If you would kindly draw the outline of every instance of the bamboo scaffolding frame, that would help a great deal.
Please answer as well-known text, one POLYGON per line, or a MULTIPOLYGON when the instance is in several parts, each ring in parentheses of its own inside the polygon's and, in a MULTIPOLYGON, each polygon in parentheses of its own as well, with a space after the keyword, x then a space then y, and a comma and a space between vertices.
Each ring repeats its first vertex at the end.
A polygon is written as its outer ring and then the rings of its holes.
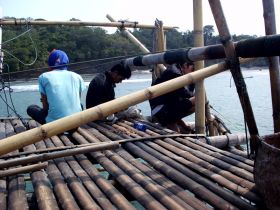
MULTIPOLYGON (((101 22, 81 21, 57 21, 37 20, 31 20, 19 19, 9 20, 1 19, 0 21, 0 25, 5 26, 15 25, 16 26, 37 25, 43 26, 56 25, 78 26, 87 26, 108 27, 117 27, 138 28, 142 28, 151 29, 155 28, 155 26, 146 24, 140 24, 137 22, 125 22, 127 21, 119 22, 101 22)), ((170 26, 164 26, 164 29, 167 30, 173 29, 178 27, 170 26)))
MULTIPOLYGON (((275 57, 268 57, 269 65, 270 80, 271 86, 271 93, 273 116, 274 127, 274 131, 275 133, 280 132, 280 85, 279 64, 279 56, 275 57)), ((276 24, 274 6, 274 1, 272 0, 262 0, 264 14, 263 14, 265 26, 266 35, 269 35, 276 34, 276 24)))
POLYGON ((230 65, 230 70, 234 80, 239 97, 240 101, 243 111, 245 120, 247 124, 251 138, 250 144, 251 154, 254 155, 256 151, 257 147, 257 140, 259 135, 258 130, 254 116, 246 86, 243 76, 241 72, 240 66, 233 41, 231 40, 231 36, 228 28, 226 20, 224 16, 223 11, 221 4, 219 0, 208 0, 219 32, 219 34, 224 46, 226 56, 229 61, 230 65))

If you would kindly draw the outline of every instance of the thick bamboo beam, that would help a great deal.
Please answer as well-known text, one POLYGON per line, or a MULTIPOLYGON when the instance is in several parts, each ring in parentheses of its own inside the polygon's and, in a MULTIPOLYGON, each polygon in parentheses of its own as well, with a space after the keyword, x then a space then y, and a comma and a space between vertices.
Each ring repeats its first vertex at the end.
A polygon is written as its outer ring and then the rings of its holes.
MULTIPOLYGON (((196 97, 195 104, 195 129, 196 133, 201 134, 205 134, 205 97, 204 80, 201 80, 195 84, 195 99, 196 97)), ((193 16, 194 24, 193 22, 194 28, 194 47, 200 47, 204 46, 203 27, 203 17, 202 4, 202 0, 193 0, 193 16)), ((202 60, 194 63, 195 65, 195 70, 201 69, 204 68, 204 61, 202 60)))
POLYGON ((139 103, 159 96, 175 90, 189 84, 194 83, 202 79, 213 75, 225 70, 227 67, 226 63, 220 63, 186 75, 180 77, 136 92, 127 95, 83 111, 52 122, 46 124, 7 138, 0 141, 0 155, 8 153, 16 149, 21 148, 28 145, 58 134, 63 132, 69 130, 76 128, 79 126, 95 120, 102 119, 107 116, 114 113, 122 110, 128 107, 139 103))
MULTIPOLYGON (((148 55, 132 57, 125 60, 126 64, 130 66, 141 66, 152 65, 160 63, 167 64, 171 64, 179 62, 190 61, 196 61, 210 59, 217 59, 226 57, 223 45, 219 44, 220 45, 213 45, 209 46, 192 48, 184 49, 173 50, 160 53, 156 53, 148 55)), ((244 40, 234 43, 236 52, 236 56, 244 58, 264 57, 271 56, 276 56, 280 55, 280 49, 276 46, 280 46, 280 35, 271 35, 257 38, 244 40)))
MULTIPOLYGON (((274 128, 274 132, 280 132, 280 85, 279 64, 279 58, 280 57, 277 56, 273 57, 268 57, 269 63, 270 81, 271 85, 271 92, 272 104, 273 114, 274 128)), ((264 19, 266 35, 269 35, 276 34, 275 12, 274 9, 274 0, 263 0, 264 19)))
POLYGON ((230 65, 230 70, 234 80, 241 104, 246 122, 248 127, 251 138, 250 144, 251 146, 251 154, 255 154, 257 148, 258 130, 254 116, 253 111, 249 97, 244 79, 241 70, 238 58, 233 41, 231 40, 231 36, 228 28, 226 20, 224 16, 223 11, 221 4, 219 0, 208 0, 216 23, 223 46, 224 44, 225 53, 230 65))
MULTIPOLYGON (((37 20, 33 20, 19 19, 9 20, 1 19, 0 21, 0 25, 5 26, 9 26, 13 25, 15 26, 38 25, 42 26, 57 25, 77 26, 89 26, 108 27, 118 27, 137 28, 141 28, 152 29, 156 27, 152 25, 143 24, 139 24, 138 22, 113 22, 109 23, 105 22, 100 22, 80 21, 55 21, 37 20)), ((167 30, 176 28, 178 27, 169 26, 165 26, 164 29, 167 30)))

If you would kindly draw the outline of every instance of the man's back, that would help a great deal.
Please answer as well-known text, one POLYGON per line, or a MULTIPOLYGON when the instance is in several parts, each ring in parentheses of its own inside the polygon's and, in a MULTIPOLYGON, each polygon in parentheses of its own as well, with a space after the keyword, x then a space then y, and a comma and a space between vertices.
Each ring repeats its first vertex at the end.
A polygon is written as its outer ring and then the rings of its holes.
POLYGON ((85 89, 85 86, 83 80, 80 75, 76 74, 76 73, 65 70, 55 70, 42 74, 39 78, 39 90, 42 94, 46 95, 49 107, 46 122, 50 122, 77 112, 81 111, 80 97, 80 93, 85 89))
POLYGON ((90 83, 89 86, 86 98, 86 108, 90 108, 100 104, 114 99, 115 98, 115 94, 114 89, 115 85, 111 79, 109 73, 107 72, 103 73, 100 73, 96 74, 90 83))

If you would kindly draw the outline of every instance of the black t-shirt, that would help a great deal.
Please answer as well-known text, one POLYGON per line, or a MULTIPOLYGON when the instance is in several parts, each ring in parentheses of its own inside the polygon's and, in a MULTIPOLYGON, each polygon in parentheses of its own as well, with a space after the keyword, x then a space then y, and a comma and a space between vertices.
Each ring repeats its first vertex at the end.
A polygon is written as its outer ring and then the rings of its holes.
POLYGON ((86 97, 86 108, 90 108, 100 104, 114 99, 115 98, 115 94, 114 90, 115 84, 112 80, 109 73, 107 72, 103 73, 100 73, 96 74, 92 80, 89 85, 88 91, 86 97))
MULTIPOLYGON (((173 103, 180 99, 181 98, 189 98, 193 96, 192 90, 193 92, 193 87, 190 88, 192 89, 191 92, 188 88, 182 87, 184 88, 181 88, 166 94, 150 100, 149 102, 150 102, 151 109, 155 108, 158 105, 164 104, 173 103)), ((182 74, 178 68, 174 65, 170 65, 165 71, 163 71, 162 75, 153 82, 152 85, 160 84, 161 83, 173 79, 183 75, 182 74)))

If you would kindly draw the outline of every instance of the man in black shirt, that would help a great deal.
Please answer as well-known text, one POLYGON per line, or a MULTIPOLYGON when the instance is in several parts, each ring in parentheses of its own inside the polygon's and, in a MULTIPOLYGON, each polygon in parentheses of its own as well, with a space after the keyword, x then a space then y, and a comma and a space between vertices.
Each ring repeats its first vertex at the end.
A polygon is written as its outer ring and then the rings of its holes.
POLYGON ((90 83, 86 97, 86 109, 96 106, 100 104, 114 99, 115 97, 115 91, 114 93, 115 84, 118 83, 122 82, 122 80, 131 78, 131 72, 130 68, 126 66, 122 63, 120 63, 113 66, 110 71, 106 71, 105 73, 100 73, 96 74, 90 83))
MULTIPOLYGON (((150 100, 150 102, 152 117, 158 120, 160 124, 172 130, 176 131, 180 133, 184 130, 188 130, 190 129, 188 125, 186 125, 182 118, 193 113, 195 105, 195 98, 193 93, 194 91, 194 83, 186 87, 181 88, 166 94, 150 100)), ((189 73, 193 71, 194 67, 193 63, 182 63, 180 64, 172 65, 167 68, 162 74, 162 75, 153 82, 152 85, 160 84, 161 83, 189 73)))

